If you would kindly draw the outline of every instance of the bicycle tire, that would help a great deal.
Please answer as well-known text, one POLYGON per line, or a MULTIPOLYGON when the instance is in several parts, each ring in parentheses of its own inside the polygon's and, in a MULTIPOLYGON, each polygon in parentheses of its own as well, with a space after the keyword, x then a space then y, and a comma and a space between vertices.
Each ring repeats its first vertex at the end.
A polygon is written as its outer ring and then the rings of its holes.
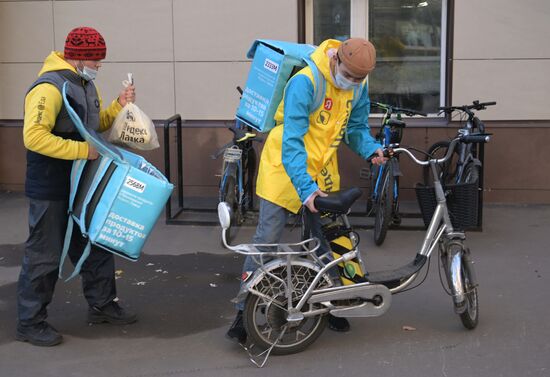
POLYGON ((473 283, 471 274, 473 267, 463 255, 462 262, 462 269, 461 273, 465 290, 465 307, 463 312, 459 314, 462 323, 465 328, 471 330, 477 327, 479 320, 479 306, 477 286, 473 283))
MULTIPOLYGON (((456 168, 459 155, 456 148, 450 160, 440 166, 440 180, 442 184, 448 183, 452 183, 455 179, 456 175, 456 168)), ((445 156, 447 152, 450 142, 448 141, 438 141, 429 148, 427 153, 435 158, 441 158, 445 156)), ((423 181, 426 186, 433 186, 434 182, 431 168, 429 165, 423 168, 423 181)))
POLYGON ((254 182, 256 172, 256 168, 257 158, 256 152, 252 147, 247 151, 246 164, 245 169, 243 169, 246 173, 245 177, 243 177, 244 181, 245 189, 245 193, 246 197, 244 201, 246 205, 243 205, 243 212, 249 210, 253 210, 254 182))
POLYGON ((475 164, 475 163, 471 161, 465 166, 462 176, 460 180, 460 183, 477 183, 479 189, 479 171, 480 167, 476 165, 475 164))
MULTIPOLYGON (((286 313, 287 297, 284 289, 279 282, 268 274, 256 287, 263 295, 262 297, 252 294, 248 295, 243 313, 243 320, 246 331, 252 343, 263 349, 268 349, 275 343, 288 323, 286 319, 286 313)), ((291 324, 273 348, 272 354, 281 355, 297 353, 303 351, 319 337, 327 326, 327 317, 324 313, 304 318, 300 322, 291 324)), ((293 274, 298 279, 293 279, 297 285, 292 288, 292 301, 297 303, 317 273, 315 270, 299 264, 292 264, 293 274)), ((274 275, 286 281, 286 265, 270 271, 274 275)), ((319 303, 314 305, 320 307, 319 303)))
POLYGON ((221 201, 227 203, 231 211, 230 224, 226 231, 226 239, 229 244, 232 240, 233 235, 234 237, 234 226, 237 225, 237 214, 239 210, 239 206, 237 198, 238 194, 236 190, 236 177, 230 174, 226 179, 223 189, 221 197, 221 201))
POLYGON ((375 217, 374 232, 374 241, 377 246, 381 246, 384 241, 392 218, 393 200, 393 193, 394 181, 393 170, 389 164, 387 163, 381 179, 382 184, 374 204, 375 217))

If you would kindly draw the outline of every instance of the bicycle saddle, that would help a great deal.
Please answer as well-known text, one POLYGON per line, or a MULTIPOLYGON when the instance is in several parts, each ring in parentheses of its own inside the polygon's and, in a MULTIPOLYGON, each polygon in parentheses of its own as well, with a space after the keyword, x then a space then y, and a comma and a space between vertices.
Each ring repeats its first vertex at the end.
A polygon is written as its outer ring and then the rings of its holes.
POLYGON ((327 212, 335 214, 346 214, 349 210, 355 201, 362 195, 362 190, 356 187, 355 187, 344 190, 335 192, 328 193, 328 197, 323 197, 317 196, 314 201, 315 207, 321 212, 327 212))

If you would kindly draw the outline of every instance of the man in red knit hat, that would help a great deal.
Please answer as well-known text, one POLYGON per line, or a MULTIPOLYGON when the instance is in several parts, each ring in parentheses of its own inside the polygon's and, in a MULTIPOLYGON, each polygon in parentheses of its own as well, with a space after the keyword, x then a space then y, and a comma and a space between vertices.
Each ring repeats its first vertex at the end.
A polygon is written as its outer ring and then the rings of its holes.
MULTIPOLYGON (((89 27, 79 27, 72 30, 67 36, 63 53, 54 51, 46 59, 36 81, 31 85, 26 94, 23 135, 24 143, 27 150, 27 164, 25 192, 29 200, 29 236, 25 245, 25 252, 17 288, 18 314, 16 339, 40 346, 52 346, 62 342, 62 336, 46 322, 48 305, 51 301, 58 276, 59 263, 68 219, 67 215, 72 161, 78 159, 94 160, 99 156, 94 147, 84 141, 74 126, 63 103, 61 91, 64 83, 68 81, 68 92, 75 109, 88 128, 101 132, 109 128, 120 110, 128 103, 135 101, 135 90, 132 85, 120 92, 119 96, 103 110, 101 98, 93 82, 106 55, 106 43, 98 31, 89 27)), ((116 292, 113 254, 95 247, 81 269, 82 284, 85 297, 89 305, 88 323, 99 323, 128 324, 136 321, 136 316, 119 306, 116 292)), ((86 244, 76 226, 69 253, 72 262, 76 264, 86 244)))

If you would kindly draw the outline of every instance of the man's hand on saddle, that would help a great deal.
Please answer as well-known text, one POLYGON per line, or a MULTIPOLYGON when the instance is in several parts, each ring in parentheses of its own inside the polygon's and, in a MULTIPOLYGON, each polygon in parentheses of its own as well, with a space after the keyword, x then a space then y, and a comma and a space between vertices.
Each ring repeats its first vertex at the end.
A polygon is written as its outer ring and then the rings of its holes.
POLYGON ((311 194, 304 204, 309 210, 309 211, 313 213, 317 213, 319 211, 315 208, 314 201, 317 196, 324 197, 328 196, 329 195, 325 193, 319 189, 318 189, 312 194, 311 194))

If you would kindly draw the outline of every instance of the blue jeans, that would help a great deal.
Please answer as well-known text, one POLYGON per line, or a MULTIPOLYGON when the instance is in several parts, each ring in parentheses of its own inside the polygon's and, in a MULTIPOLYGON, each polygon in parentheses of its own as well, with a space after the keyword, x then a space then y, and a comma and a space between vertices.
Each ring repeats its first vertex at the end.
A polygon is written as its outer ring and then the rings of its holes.
MULTIPOLYGON (((286 209, 264 199, 260 198, 259 217, 255 235, 251 241, 255 244, 275 244, 280 242, 289 213, 286 209)), ((322 233, 321 227, 321 223, 319 214, 315 214, 308 211, 306 216, 306 220, 311 230, 312 236, 321 240, 321 244, 317 252, 318 255, 322 255, 329 251, 329 246, 322 233)), ((243 266, 243 272, 253 273, 259 266, 253 257, 246 256, 243 266)), ((244 310, 244 302, 240 302, 235 305, 238 310, 244 310)), ((257 248, 261 251, 272 251, 265 247, 263 248, 257 248)))

